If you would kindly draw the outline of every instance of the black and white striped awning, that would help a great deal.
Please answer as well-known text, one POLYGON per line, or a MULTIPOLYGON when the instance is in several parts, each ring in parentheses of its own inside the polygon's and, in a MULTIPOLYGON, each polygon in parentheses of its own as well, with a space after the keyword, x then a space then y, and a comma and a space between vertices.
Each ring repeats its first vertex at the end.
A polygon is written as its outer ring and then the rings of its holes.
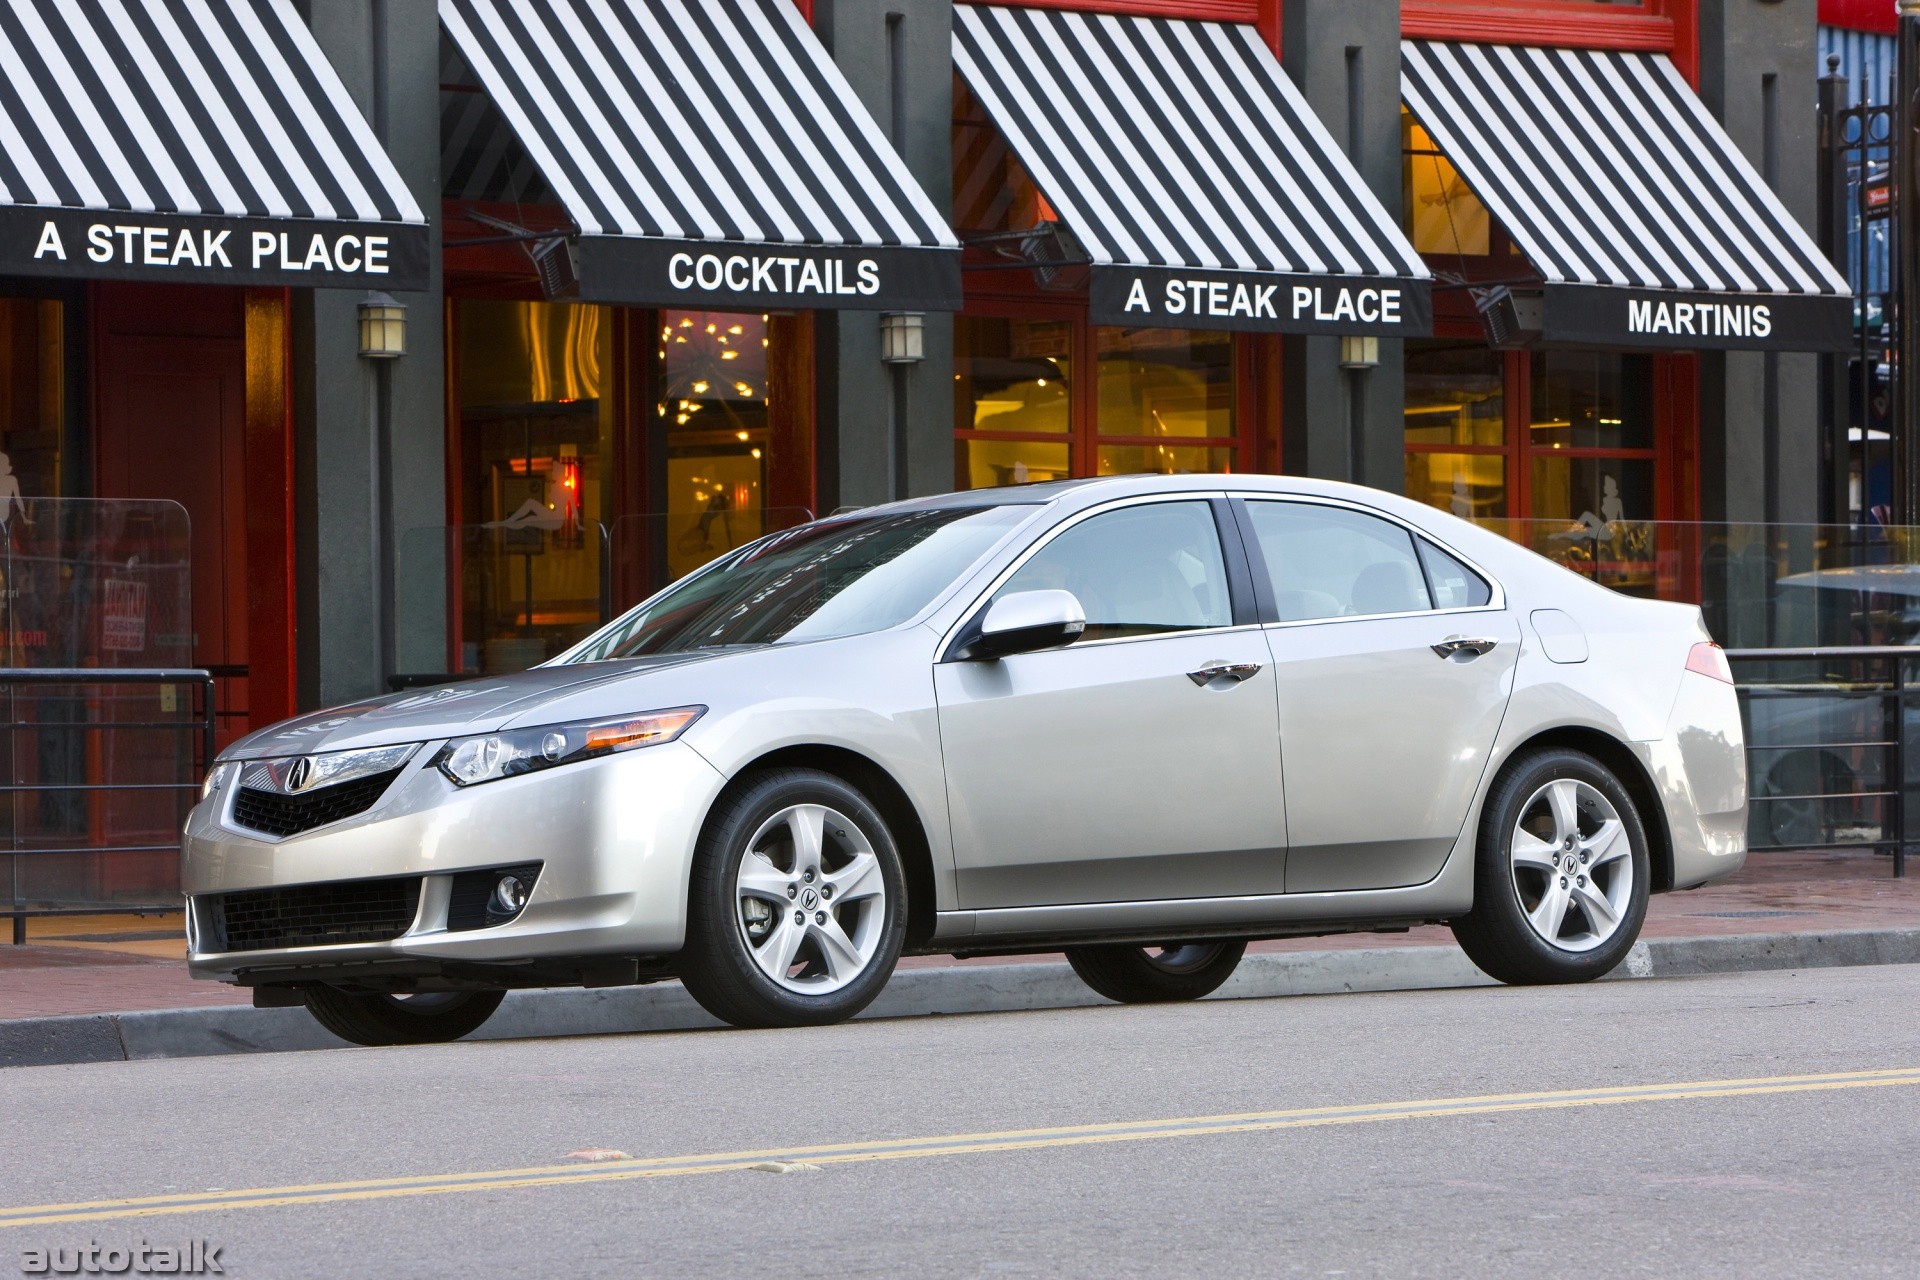
POLYGON ((428 237, 424 215, 289 0, 199 0, 193 4, 126 0, 12 0, 0 6, 0 274, 416 289, 428 283, 428 237))
POLYGON ((959 243, 789 0, 439 0, 442 25, 576 226, 579 284, 583 297, 635 304, 685 306, 957 310, 960 304, 959 243))
POLYGON ((1557 341, 1684 348, 1843 349, 1849 344, 1851 305, 1848 287, 1664 55, 1409 41, 1403 44, 1403 89, 1407 106, 1545 280, 1543 337, 1557 341))
POLYGON ((957 69, 1088 257, 1093 318, 1097 323, 1412 336, 1431 329, 1429 273, 1393 218, 1368 189, 1251 25, 962 4, 954 9, 957 69))

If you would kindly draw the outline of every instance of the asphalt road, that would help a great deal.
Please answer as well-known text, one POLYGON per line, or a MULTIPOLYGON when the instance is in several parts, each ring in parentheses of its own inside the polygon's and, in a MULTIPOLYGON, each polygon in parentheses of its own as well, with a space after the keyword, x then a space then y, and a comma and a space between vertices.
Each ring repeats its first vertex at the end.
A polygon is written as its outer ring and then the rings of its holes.
POLYGON ((1473 989, 914 1019, 791 1032, 701 1032, 0 1070, 0 1277, 15 1273, 27 1249, 206 1239, 233 1276, 1123 1275, 1686 1276, 1911 1275, 1920 1239, 1920 965, 1609 983, 1574 989, 1473 989), (567 1153, 596 1146, 629 1152, 630 1162, 571 1163, 567 1153), (818 1164, 816 1172, 764 1172, 745 1167, 770 1160, 818 1164))

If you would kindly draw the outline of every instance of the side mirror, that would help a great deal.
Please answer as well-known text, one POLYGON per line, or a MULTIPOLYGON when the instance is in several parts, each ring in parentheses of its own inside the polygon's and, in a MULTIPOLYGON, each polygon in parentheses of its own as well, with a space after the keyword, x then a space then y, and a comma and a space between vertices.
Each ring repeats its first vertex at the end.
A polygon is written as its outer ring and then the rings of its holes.
POLYGON ((991 660, 1015 654, 1062 646, 1078 639, 1086 629, 1084 608, 1072 593, 1061 588, 1012 593, 993 601, 979 624, 979 633, 957 656, 970 660, 991 660))

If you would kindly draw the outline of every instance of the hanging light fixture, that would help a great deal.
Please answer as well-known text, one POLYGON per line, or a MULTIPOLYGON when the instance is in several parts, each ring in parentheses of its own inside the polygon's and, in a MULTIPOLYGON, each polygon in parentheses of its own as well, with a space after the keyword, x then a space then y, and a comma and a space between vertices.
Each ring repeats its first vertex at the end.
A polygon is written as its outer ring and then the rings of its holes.
POLYGON ((925 358, 924 326, 925 314, 918 312, 883 313, 880 318, 881 336, 881 360, 889 364, 904 364, 917 363, 925 358))
POLYGON ((369 291, 358 305, 359 355, 380 360, 396 358, 406 353, 406 306, 385 293, 369 291))

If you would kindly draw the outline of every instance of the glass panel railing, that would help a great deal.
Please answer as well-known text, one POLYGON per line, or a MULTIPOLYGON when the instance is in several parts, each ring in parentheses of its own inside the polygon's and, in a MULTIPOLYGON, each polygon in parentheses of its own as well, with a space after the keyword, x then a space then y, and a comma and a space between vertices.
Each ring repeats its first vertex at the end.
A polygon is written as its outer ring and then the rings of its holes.
POLYGON ((169 904, 178 898, 178 829, 196 794, 209 732, 208 686, 192 673, 198 631, 191 588, 191 533, 186 511, 172 501, 37 500, 13 505, 0 516, 0 737, 0 835, 6 845, 4 889, 11 911, 76 911, 136 903, 169 904))
POLYGON ((589 521, 576 528, 549 527, 539 519, 417 528, 404 532, 399 543, 397 579, 415 590, 443 589, 449 593, 453 662, 447 677, 498 675, 528 669, 559 654, 617 615, 679 577, 760 536, 807 523, 812 514, 801 508, 709 510, 626 516, 609 526, 589 521))

